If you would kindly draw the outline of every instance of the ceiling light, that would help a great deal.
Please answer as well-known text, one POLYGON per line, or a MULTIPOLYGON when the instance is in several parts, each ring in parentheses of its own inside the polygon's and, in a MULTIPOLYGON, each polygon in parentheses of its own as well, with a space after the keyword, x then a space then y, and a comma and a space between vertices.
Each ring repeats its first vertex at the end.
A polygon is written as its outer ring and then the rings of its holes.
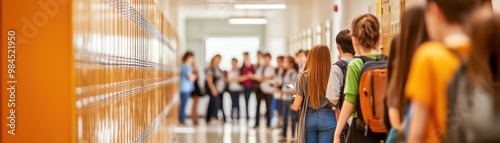
POLYGON ((235 4, 234 7, 234 9, 286 9, 286 5, 284 4, 235 4))
POLYGON ((267 22, 268 22, 266 18, 230 18, 228 21, 229 24, 248 24, 246 25, 255 24, 253 25, 260 24, 267 24, 267 22))

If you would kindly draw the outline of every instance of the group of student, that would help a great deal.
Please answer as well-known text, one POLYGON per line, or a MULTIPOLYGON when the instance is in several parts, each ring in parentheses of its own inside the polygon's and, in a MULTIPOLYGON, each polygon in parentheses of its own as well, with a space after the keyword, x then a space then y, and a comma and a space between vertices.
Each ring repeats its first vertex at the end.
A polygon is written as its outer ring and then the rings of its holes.
MULTIPOLYGON (((272 56, 264 53, 262 62, 252 65, 245 53, 242 68, 236 68, 237 61, 233 60, 233 67, 226 81, 221 70, 207 70, 207 77, 210 102, 218 102, 224 87, 218 87, 218 81, 225 81, 237 91, 230 95, 239 96, 239 91, 243 91, 248 108, 248 100, 252 91, 256 93, 259 104, 261 100, 266 101, 268 127, 270 122, 273 101, 279 98, 282 109, 283 133, 285 137, 289 114, 296 114, 297 118, 292 118, 292 128, 295 132, 297 142, 316 143, 374 143, 387 142, 391 143, 402 142, 414 143, 463 142, 500 142, 500 16, 493 13, 490 0, 428 0, 424 5, 416 5, 406 9, 401 20, 401 33, 392 39, 389 56, 380 53, 379 47, 381 39, 380 22, 374 15, 366 14, 357 17, 352 21, 351 28, 339 32, 336 37, 336 49, 340 54, 338 61, 332 63, 330 48, 325 45, 314 45, 303 60, 299 57, 285 57, 277 71, 269 65, 272 56), (294 86, 286 85, 294 82, 294 86)), ((211 67, 216 68, 221 58, 216 56, 211 63, 211 67)), ((191 76, 185 76, 189 79, 194 80, 191 76)), ((207 114, 209 120, 212 114, 207 114)))
POLYGON ((429 143, 450 142, 454 143, 467 142, 500 142, 500 16, 493 13, 490 0, 428 0, 425 5, 417 5, 407 9, 401 19, 401 33, 392 39, 389 57, 380 53, 379 48, 381 37, 379 20, 373 15, 367 14, 354 18, 350 30, 342 30, 336 37, 337 49, 341 55, 337 62, 331 63, 329 47, 323 45, 312 46, 303 72, 299 73, 295 87, 292 91, 296 96, 291 108, 299 113, 297 141, 309 143, 323 142, 328 143, 373 143, 388 142, 429 143))
POLYGON ((240 119, 240 110, 239 97, 243 94, 245 100, 246 114, 246 120, 250 120, 250 109, 256 109, 254 129, 260 126, 260 104, 264 100, 266 109, 266 127, 272 128, 271 122, 273 117, 277 117, 279 121, 278 126, 282 127, 282 140, 286 140, 288 124, 294 134, 296 117, 290 108, 293 94, 291 90, 297 76, 300 71, 304 67, 306 58, 309 51, 305 50, 300 50, 293 56, 280 56, 276 58, 277 66, 273 67, 271 64, 272 56, 268 53, 257 52, 257 63, 252 64, 248 52, 243 53, 243 61, 240 67, 236 57, 231 60, 232 67, 229 71, 224 71, 219 68, 222 56, 216 54, 211 60, 205 70, 206 76, 203 89, 198 85, 199 73, 194 63, 194 54, 189 51, 185 53, 182 59, 181 72, 180 78, 181 99, 179 111, 179 120, 180 124, 185 124, 186 117, 185 112, 187 101, 190 96, 193 100, 192 117, 194 124, 198 124, 199 120, 197 113, 199 98, 205 95, 209 95, 209 101, 205 118, 208 124, 213 118, 218 119, 219 110, 222 110, 223 121, 226 122, 226 115, 222 107, 222 97, 226 91, 231 97, 231 119, 236 120, 240 119), (249 100, 253 92, 257 101, 256 107, 250 107, 249 100))

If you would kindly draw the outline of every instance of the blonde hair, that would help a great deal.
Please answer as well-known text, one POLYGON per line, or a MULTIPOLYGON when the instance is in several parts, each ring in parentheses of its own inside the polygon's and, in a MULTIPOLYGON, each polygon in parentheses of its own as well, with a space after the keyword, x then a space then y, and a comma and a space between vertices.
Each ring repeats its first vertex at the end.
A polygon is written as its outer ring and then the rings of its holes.
POLYGON ((325 45, 315 45, 311 50, 308 56, 304 73, 307 77, 307 83, 308 87, 307 91, 310 98, 310 103, 313 109, 319 109, 320 101, 325 97, 327 85, 328 83, 331 66, 331 60, 329 48, 325 45))

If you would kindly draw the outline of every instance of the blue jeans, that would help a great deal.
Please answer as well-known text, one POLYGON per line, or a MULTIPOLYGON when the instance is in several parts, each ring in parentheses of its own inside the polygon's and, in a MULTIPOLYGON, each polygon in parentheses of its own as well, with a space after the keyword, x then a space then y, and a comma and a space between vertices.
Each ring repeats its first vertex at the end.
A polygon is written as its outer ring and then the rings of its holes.
POLYGON ((249 120, 249 101, 251 94, 253 91, 253 89, 251 88, 247 88, 245 87, 243 91, 245 100, 246 114, 246 119, 249 120))
POLYGON ((291 111, 290 106, 292 103, 292 101, 290 101, 282 100, 281 109, 283 114, 283 118, 282 135, 283 137, 287 137, 288 118, 289 116, 291 119, 291 125, 292 137, 296 137, 295 136, 294 132, 295 134, 296 122, 296 113, 293 111, 291 111))
POLYGON ((232 107, 230 111, 231 111, 231 117, 233 120, 235 116, 234 115, 234 111, 232 110, 236 110, 236 119, 239 119, 240 117, 239 100, 239 99, 241 92, 239 91, 230 91, 231 98, 232 102, 232 106, 230 107, 232 107))
POLYGON ((185 124, 186 115, 185 114, 185 110, 187 102, 191 94, 191 92, 181 92, 180 97, 180 101, 181 99, 178 115, 179 113, 178 119, 181 124, 185 124))
POLYGON ((307 110, 306 117, 305 127, 306 129, 306 143, 332 143, 333 141, 333 137, 334 135, 337 122, 336 120, 335 113, 332 108, 329 108, 325 107, 318 110, 310 109, 307 110))

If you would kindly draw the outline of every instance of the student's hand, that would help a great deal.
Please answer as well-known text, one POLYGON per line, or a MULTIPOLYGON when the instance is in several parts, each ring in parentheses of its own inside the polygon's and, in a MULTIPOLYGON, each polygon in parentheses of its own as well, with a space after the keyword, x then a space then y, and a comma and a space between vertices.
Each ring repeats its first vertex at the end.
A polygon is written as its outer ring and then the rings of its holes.
POLYGON ((216 98, 218 96, 218 92, 216 91, 212 91, 212 93, 216 98))
POLYGON ((340 141, 340 137, 334 136, 334 142, 332 143, 342 143, 340 141))
POLYGON ((294 95, 296 95, 297 94, 295 90, 295 88, 290 88, 291 93, 294 95))
POLYGON ((290 109, 294 111, 299 111, 300 110, 300 106, 299 108, 294 108, 293 105, 294 104, 290 105, 290 109))

